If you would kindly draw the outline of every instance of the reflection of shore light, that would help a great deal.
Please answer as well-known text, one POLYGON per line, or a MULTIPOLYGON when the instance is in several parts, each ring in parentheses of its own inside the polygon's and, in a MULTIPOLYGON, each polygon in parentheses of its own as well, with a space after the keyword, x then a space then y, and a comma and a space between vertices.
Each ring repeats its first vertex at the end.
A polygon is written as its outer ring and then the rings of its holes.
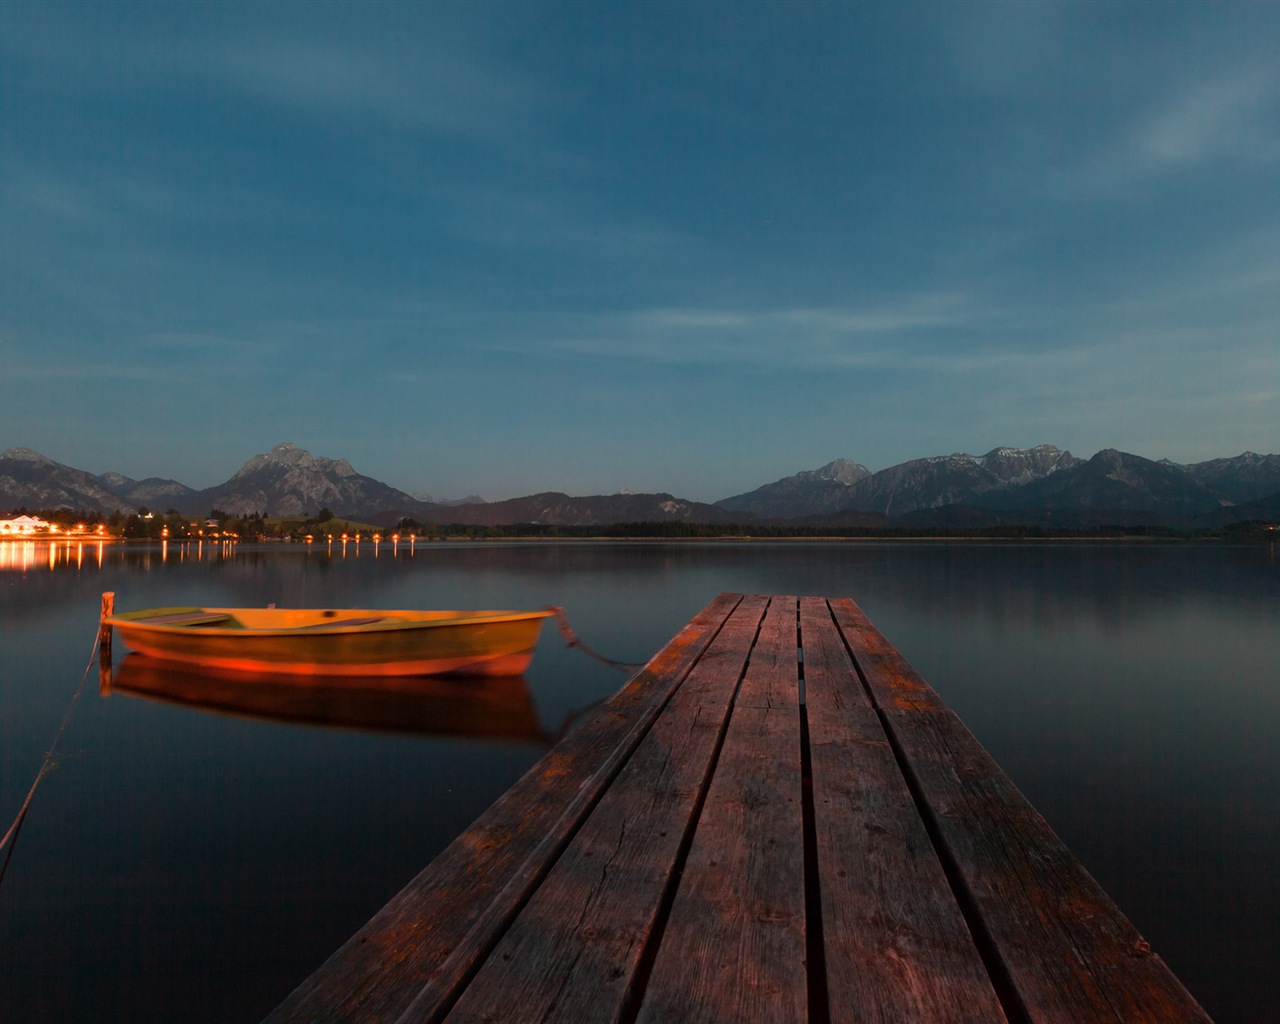
POLYGON ((20 566, 20 561, 18 556, 20 549, 18 544, 11 542, 0 544, 0 570, 17 570, 20 566))
MULTIPOLYGON (((4 570, 25 572, 37 565, 37 557, 36 542, 28 541, 23 542, 11 541, 0 543, 0 570, 4 570)), ((49 567, 53 568, 55 564, 55 548, 50 544, 49 549, 49 567)))
MULTIPOLYGON (((67 569, 83 570, 85 563, 86 541, 73 539, 68 531, 57 539, 10 541, 0 542, 0 571, 26 572, 31 570, 46 569, 50 570, 67 569)), ((96 565, 101 570, 105 561, 106 540, 100 539, 93 543, 97 551, 96 565)))

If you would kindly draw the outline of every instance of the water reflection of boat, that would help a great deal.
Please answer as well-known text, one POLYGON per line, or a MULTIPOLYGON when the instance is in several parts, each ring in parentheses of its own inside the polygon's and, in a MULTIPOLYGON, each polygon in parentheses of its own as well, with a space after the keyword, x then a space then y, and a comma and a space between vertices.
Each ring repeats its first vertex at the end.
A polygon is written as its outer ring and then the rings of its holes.
POLYGON ((131 649, 152 657, 215 669, 307 675, 398 676, 455 673, 486 676, 520 674, 529 666, 543 618, 555 613, 553 609, 530 611, 416 611, 308 609, 172 607, 105 615, 102 625, 114 628, 131 649))
POLYGON ((133 653, 102 675, 102 693, 117 692, 211 711, 262 719, 406 733, 550 742, 541 727, 528 686, 523 676, 459 677, 440 675, 425 677, 337 677, 314 680, 292 675, 249 676, 168 663, 133 653))

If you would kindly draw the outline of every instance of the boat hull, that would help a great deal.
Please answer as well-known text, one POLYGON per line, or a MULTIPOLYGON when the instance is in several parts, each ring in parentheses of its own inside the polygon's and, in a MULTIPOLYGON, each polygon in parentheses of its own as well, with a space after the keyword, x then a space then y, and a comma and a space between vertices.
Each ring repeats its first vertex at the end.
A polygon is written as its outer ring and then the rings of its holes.
POLYGON ((276 673, 310 676, 406 676, 450 673, 488 676, 519 675, 531 661, 543 619, 553 613, 549 610, 518 612, 425 612, 370 610, 193 608, 189 609, 153 609, 110 616, 104 619, 131 649, 151 658, 233 672, 276 673))

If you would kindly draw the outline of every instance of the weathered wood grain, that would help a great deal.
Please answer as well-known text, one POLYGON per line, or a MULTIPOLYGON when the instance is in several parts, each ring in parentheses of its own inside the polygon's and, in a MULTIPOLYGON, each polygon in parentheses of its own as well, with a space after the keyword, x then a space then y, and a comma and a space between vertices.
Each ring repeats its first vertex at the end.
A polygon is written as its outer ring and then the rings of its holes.
POLYGON ((711 644, 700 657, 696 667, 668 700, 668 709, 714 707, 731 703, 743 674, 745 661, 753 652, 756 637, 769 604, 769 597, 762 595, 745 595, 728 617, 716 643, 711 644))
POLYGON ((584 719, 574 731, 535 766, 267 1017, 267 1022, 395 1021, 413 1006, 420 1010, 447 1005, 497 937, 651 724, 659 708, 682 681, 740 601, 737 595, 720 595, 705 608, 616 695, 584 719))
POLYGON ((639 1009, 638 1021, 659 1024, 686 1021, 800 1022, 807 1019, 804 866, 795 604, 774 599, 760 633, 775 638, 764 658, 752 654, 677 893, 639 1009), (747 691, 768 696, 764 707, 741 701, 747 691), (777 696, 790 691, 790 704, 775 703, 777 696))
POLYGON ((448 1022, 610 1022, 623 1018, 642 953, 673 879, 681 848, 712 774, 714 758, 765 602, 746 600, 741 603, 681 687, 682 703, 667 707, 447 1017, 448 1022))
POLYGON ((878 715, 865 696, 824 599, 802 599, 800 615, 815 820, 817 861, 830 1021, 865 1024, 932 1024, 938 1020, 957 1024, 1002 1021, 1006 1018, 891 749, 878 715))
POLYGON ((1029 1021, 1048 1023, 1125 1022, 1129 1024, 1171 1024, 1208 1021, 1209 1017, 961 722, 940 700, 851 601, 832 601, 831 606, 885 722, 953 872, 953 881, 993 945, 1029 1021))

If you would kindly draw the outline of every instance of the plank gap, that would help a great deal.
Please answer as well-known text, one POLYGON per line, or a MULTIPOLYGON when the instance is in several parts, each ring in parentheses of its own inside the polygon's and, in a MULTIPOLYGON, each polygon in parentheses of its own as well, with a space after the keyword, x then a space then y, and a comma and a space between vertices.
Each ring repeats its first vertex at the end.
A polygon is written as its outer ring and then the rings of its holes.
MULTIPOLYGON (((802 698, 799 719, 800 724, 805 921, 805 936, 808 990, 808 1021, 812 1024, 831 1024, 822 913, 822 898, 820 881, 814 788, 807 709, 802 698)), ((803 664, 801 664, 801 691, 803 696, 803 664)))
POLYGON ((797 600, 796 616, 797 677, 798 681, 798 702, 802 710, 806 703, 807 692, 804 665, 804 653, 803 640, 800 623, 801 619, 800 604, 797 600))

